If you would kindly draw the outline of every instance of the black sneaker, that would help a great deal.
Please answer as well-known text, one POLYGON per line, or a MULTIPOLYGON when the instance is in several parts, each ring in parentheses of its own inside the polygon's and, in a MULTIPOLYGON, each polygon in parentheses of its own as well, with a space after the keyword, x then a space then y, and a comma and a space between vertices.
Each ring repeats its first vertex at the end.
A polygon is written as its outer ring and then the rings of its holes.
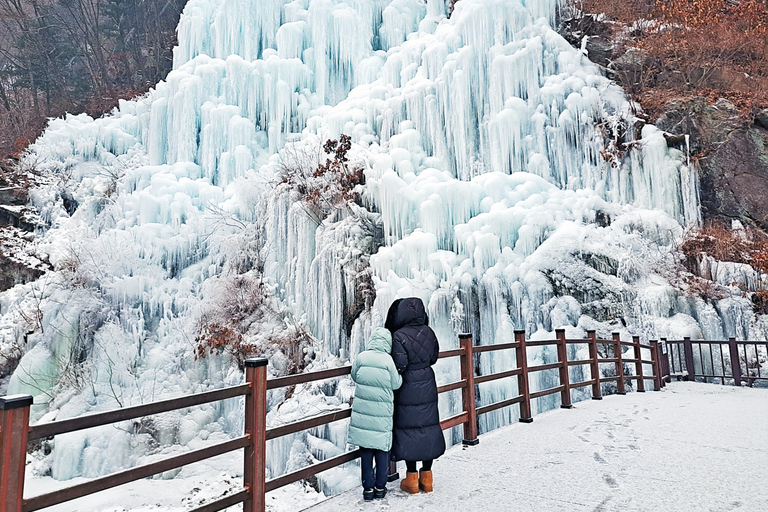
POLYGON ((374 498, 375 493, 374 489, 364 489, 363 494, 363 499, 366 501, 372 501, 374 498))
POLYGON ((387 488, 378 489, 380 488, 375 488, 373 492, 373 497, 376 499, 382 499, 386 496, 387 492, 387 488))

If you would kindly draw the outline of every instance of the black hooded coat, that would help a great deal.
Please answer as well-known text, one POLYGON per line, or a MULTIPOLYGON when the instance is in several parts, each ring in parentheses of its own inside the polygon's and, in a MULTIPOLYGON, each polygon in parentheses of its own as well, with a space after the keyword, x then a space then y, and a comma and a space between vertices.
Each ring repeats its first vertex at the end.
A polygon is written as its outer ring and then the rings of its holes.
POLYGON ((446 447, 439 419, 437 386, 434 372, 431 367, 438 359, 439 347, 437 337, 428 325, 428 318, 422 301, 418 298, 397 299, 390 307, 385 325, 393 334, 392 357, 398 371, 402 374, 403 380, 402 386, 395 394, 394 431, 392 452, 396 460, 417 461, 432 460, 443 454, 446 447))

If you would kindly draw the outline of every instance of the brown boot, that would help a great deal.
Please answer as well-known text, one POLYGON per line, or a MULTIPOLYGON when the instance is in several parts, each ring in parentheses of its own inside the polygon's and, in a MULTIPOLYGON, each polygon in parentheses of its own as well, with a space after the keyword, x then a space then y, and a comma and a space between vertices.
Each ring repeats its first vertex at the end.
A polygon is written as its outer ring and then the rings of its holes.
POLYGON ((415 472, 407 472, 405 478, 401 480, 400 486, 401 490, 411 494, 419 493, 419 489, 420 485, 418 479, 418 474, 415 472))
POLYGON ((433 491, 433 479, 431 469, 430 471, 420 470, 419 477, 418 485, 421 490, 428 493, 433 491))

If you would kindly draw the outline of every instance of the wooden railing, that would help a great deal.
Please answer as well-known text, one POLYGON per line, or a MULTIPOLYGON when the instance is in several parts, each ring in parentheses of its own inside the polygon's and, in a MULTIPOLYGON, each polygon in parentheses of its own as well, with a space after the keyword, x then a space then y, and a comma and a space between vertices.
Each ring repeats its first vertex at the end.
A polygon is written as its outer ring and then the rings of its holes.
MULTIPOLYGON (((232 451, 244 449, 243 488, 225 497, 198 508, 192 512, 214 512, 243 502, 243 511, 263 512, 265 508, 265 493, 356 459, 360 451, 353 450, 277 478, 266 481, 266 441, 350 417, 351 409, 347 408, 272 428, 266 429, 266 390, 349 375, 351 366, 267 380, 267 358, 247 359, 245 366, 245 384, 199 394, 28 427, 31 395, 0 396, 0 512, 29 512, 45 508, 232 451), (47 437, 245 395, 245 433, 234 439, 156 462, 109 475, 53 492, 23 499, 25 458, 27 442, 47 437)), ((442 429, 463 425, 465 445, 478 445, 478 416, 519 403, 519 422, 533 422, 531 399, 559 393, 563 409, 572 407, 571 390, 590 386, 592 399, 602 399, 602 383, 615 382, 617 394, 626 394, 626 381, 634 381, 636 390, 645 391, 645 379, 652 379, 656 391, 663 385, 658 367, 658 343, 641 344, 637 336, 630 342, 622 342, 616 332, 611 340, 598 340, 594 331, 588 331, 588 339, 566 340, 564 330, 556 330, 556 340, 526 341, 524 331, 515 331, 515 341, 511 343, 475 346, 471 334, 459 335, 460 348, 440 352, 439 358, 460 357, 461 381, 438 386, 438 393, 461 389, 463 408, 461 413, 441 420, 442 429), (475 385, 516 376, 519 394, 512 398, 477 407, 475 385), (517 367, 490 375, 475 376, 474 355, 497 350, 515 350, 517 367), (530 392, 529 377, 532 373, 555 369, 559 370, 559 385, 548 389, 530 392), (527 348, 556 346, 558 358, 557 362, 528 367, 527 348), (568 344, 588 345, 589 358, 584 360, 568 360, 568 344), (570 382, 569 367, 589 365, 591 378, 581 382, 570 382), (600 364, 612 364, 615 376, 601 377, 600 364), (614 357, 599 358, 598 346, 609 346, 614 357), (634 358, 623 358, 622 347, 632 347, 634 358), (643 364, 651 364, 653 369, 650 375, 644 375, 643 364), (650 350, 650 360, 641 359, 641 350, 650 350), (626 365, 634 366, 634 375, 628 375, 626 365)), ((396 479, 396 468, 391 465, 390 471, 396 479)))
POLYGON ((726 341, 692 340, 687 337, 682 340, 667 340, 661 337, 662 361, 661 371, 666 380, 674 378, 693 381, 700 379, 706 382, 718 381, 725 385, 726 381, 740 387, 742 382, 751 387, 757 382, 768 381, 768 372, 761 369, 761 361, 768 361, 768 341, 738 341, 732 337, 726 341))

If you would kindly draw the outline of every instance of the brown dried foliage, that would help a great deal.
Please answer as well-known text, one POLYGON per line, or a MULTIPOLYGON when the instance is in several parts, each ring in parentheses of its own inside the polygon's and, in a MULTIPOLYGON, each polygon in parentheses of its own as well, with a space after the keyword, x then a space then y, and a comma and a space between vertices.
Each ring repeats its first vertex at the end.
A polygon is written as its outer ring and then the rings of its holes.
POLYGON ((616 31, 643 20, 613 54, 620 57, 631 46, 642 50, 644 57, 639 69, 617 73, 616 77, 653 118, 660 115, 669 99, 691 96, 704 96, 714 100, 723 96, 739 107, 746 118, 752 116, 757 110, 768 106, 768 3, 761 0, 668 0, 656 2, 645 0, 629 0, 625 2, 613 2, 609 0, 583 0, 575 4, 585 13, 603 13, 619 23, 612 25, 616 31))
POLYGON ((243 335, 231 328, 216 322, 210 322, 200 321, 198 328, 198 332, 195 338, 196 347, 195 352, 195 359, 204 358, 209 354, 221 354, 227 351, 238 363, 241 368, 245 360, 248 356, 253 355, 253 347, 243 343, 243 335))

